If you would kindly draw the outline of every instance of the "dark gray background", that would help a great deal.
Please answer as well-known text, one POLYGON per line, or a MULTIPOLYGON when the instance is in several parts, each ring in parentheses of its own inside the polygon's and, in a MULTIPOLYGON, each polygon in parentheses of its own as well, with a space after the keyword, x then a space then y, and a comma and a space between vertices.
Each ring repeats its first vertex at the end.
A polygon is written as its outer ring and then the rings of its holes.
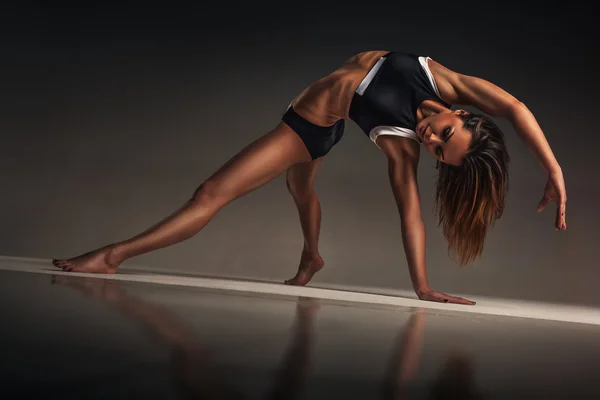
MULTIPOLYGON (((428 268, 431 287, 445 292, 600 305, 597 288, 600 275, 594 251, 599 239, 597 141, 597 50, 591 11, 570 1, 568 8, 502 3, 341 3, 272 2, 244 4, 214 2, 193 8, 161 7, 148 4, 83 7, 26 5, 5 7, 1 13, 0 131, 3 138, 0 150, 0 255, 40 258, 69 257, 136 234, 177 209, 210 174, 243 147, 275 126, 290 101, 307 85, 330 72, 355 53, 373 49, 398 50, 427 55, 454 70, 494 82, 524 102, 536 116, 563 168, 568 192, 567 232, 556 232, 553 227, 555 207, 551 204, 541 215, 535 212, 547 178, 544 171, 506 122, 497 120, 505 130, 511 157, 511 187, 505 214, 488 236, 482 259, 462 270, 447 256, 446 245, 433 213, 434 159, 422 151, 419 178, 427 235, 428 268)), ((321 251, 327 265, 312 281, 321 286, 349 285, 381 289, 411 288, 400 233, 400 223, 388 182, 385 157, 351 121, 344 137, 325 160, 316 185, 323 209, 321 251)), ((302 236, 295 207, 282 177, 226 207, 204 230, 187 242, 127 261, 127 265, 157 270, 281 281, 295 274, 302 247, 302 236)))

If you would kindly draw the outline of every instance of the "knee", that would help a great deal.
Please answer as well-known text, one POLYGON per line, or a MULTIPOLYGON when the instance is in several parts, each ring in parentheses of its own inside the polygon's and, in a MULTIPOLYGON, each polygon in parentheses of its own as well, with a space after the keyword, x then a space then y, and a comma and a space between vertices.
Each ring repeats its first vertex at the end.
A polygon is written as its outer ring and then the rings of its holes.
POLYGON ((191 198, 191 202, 195 203, 208 204, 218 203, 224 196, 220 187, 217 183, 209 179, 203 183, 196 189, 191 198))
POLYGON ((313 189, 312 185, 306 184, 299 184, 294 182, 289 179, 286 179, 286 185, 289 192, 293 198, 296 203, 301 204, 306 203, 310 197, 313 193, 313 189))

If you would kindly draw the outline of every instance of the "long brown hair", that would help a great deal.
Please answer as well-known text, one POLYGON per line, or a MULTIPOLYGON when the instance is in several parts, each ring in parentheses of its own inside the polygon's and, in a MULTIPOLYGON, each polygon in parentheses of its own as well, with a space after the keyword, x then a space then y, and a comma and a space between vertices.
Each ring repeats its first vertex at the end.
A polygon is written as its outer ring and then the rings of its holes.
POLYGON ((475 260, 481 255, 485 238, 488 230, 503 213, 509 180, 508 165, 510 160, 501 129, 487 116, 478 114, 466 113, 458 116, 463 120, 465 128, 472 132, 473 137, 469 149, 460 166, 456 166, 440 163, 438 179, 436 185, 435 210, 438 215, 438 221, 448 242, 448 252, 455 251, 459 257, 459 265, 463 266, 475 260))

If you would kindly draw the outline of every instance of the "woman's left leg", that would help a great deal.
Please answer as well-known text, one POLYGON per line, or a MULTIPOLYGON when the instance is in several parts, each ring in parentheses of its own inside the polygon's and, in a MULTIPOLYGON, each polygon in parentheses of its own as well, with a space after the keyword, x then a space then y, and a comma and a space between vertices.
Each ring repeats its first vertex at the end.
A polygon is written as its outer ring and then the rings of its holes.
POLYGON ((55 266, 66 271, 102 273, 114 273, 119 265, 127 259, 181 242, 193 236, 206 226, 218 211, 232 201, 254 190, 275 178, 294 165, 310 161, 312 158, 306 146, 299 136, 286 124, 281 122, 277 127, 248 146, 230 160, 198 188, 189 201, 173 214, 144 232, 124 241, 112 244, 71 259, 53 260, 55 266))

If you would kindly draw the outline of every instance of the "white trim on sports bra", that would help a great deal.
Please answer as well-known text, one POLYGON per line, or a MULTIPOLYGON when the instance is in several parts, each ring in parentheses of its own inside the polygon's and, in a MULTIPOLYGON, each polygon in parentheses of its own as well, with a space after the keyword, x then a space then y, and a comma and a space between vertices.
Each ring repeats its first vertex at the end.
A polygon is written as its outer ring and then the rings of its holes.
POLYGON ((393 126, 377 126, 370 131, 369 136, 373 143, 379 147, 376 142, 377 138, 382 135, 390 135, 404 137, 412 139, 420 143, 419 139, 416 133, 410 129, 401 127, 393 126))
POLYGON ((381 57, 377 62, 371 69, 365 77, 361 82, 355 91, 358 94, 362 96, 383 63, 386 59, 385 57, 381 57))
POLYGON ((431 85, 439 98, 441 98, 438 88, 436 84, 435 79, 429 68, 428 63, 427 61, 432 59, 430 57, 420 56, 418 59, 423 69, 427 75, 431 84, 431 85))

